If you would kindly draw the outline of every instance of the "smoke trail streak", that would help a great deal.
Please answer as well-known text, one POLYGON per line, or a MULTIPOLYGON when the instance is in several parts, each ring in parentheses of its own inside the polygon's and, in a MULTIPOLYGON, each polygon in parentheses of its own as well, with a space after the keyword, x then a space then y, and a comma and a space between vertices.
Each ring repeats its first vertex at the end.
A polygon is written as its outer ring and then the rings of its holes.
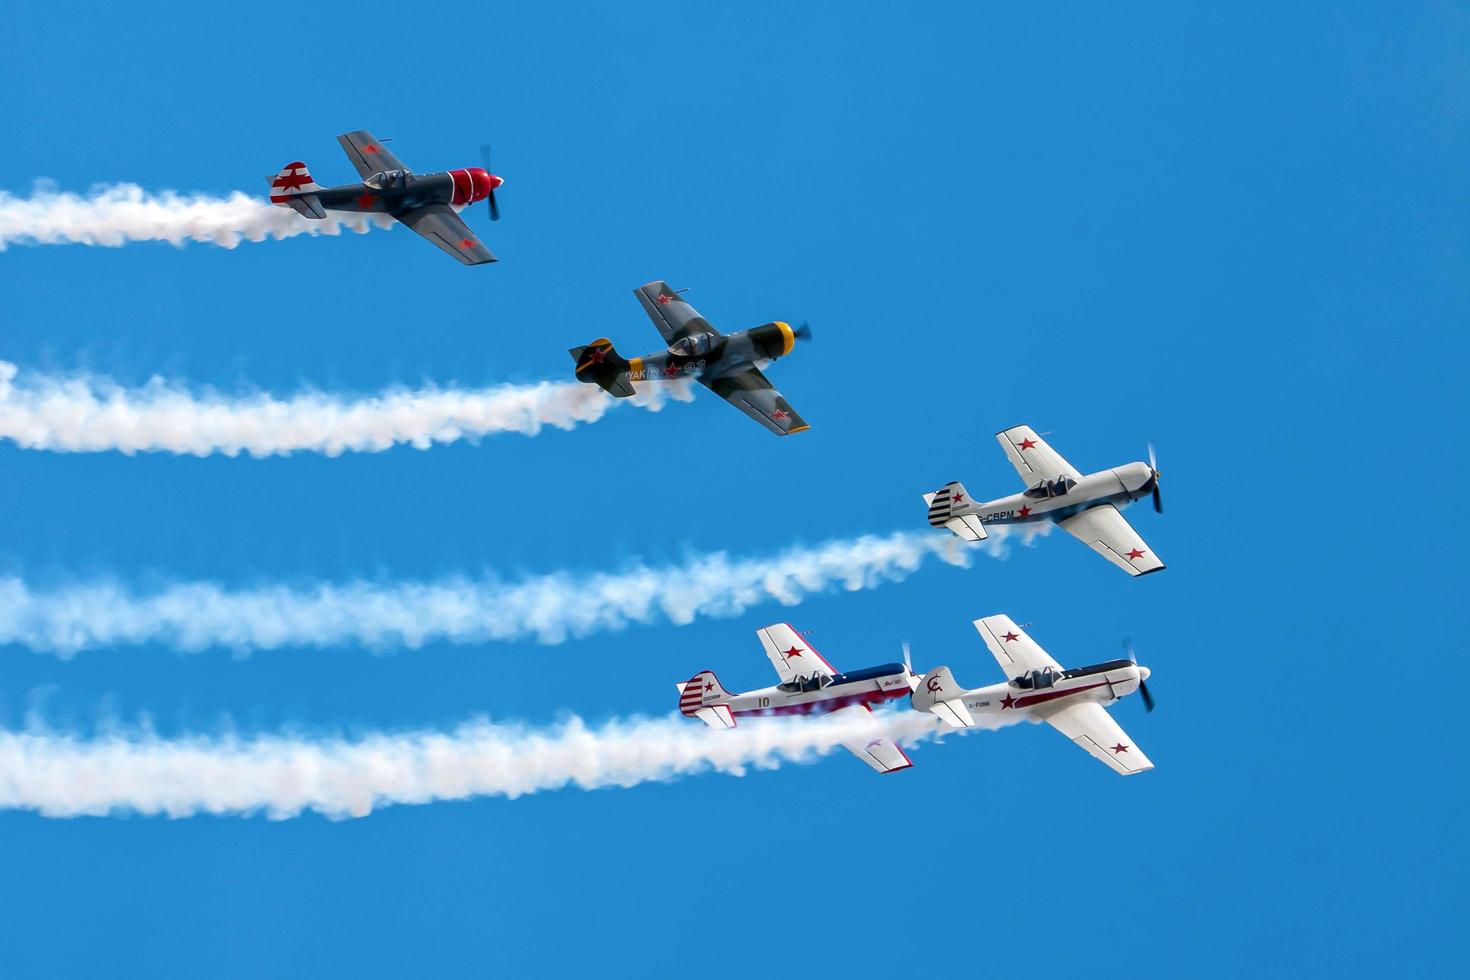
POLYGON ((14 244, 71 244, 119 246, 132 242, 165 241, 177 246, 191 240, 233 249, 243 240, 283 239, 303 234, 339 235, 345 230, 365 233, 375 227, 390 228, 396 222, 389 216, 329 211, 323 220, 309 220, 286 208, 272 206, 261 196, 251 196, 237 190, 226 197, 171 192, 151 193, 134 184, 99 185, 86 196, 56 190, 50 182, 37 182, 30 197, 18 197, 0 190, 0 252, 14 244))
POLYGON ((721 551, 668 567, 633 565, 620 571, 577 574, 560 572, 507 582, 487 577, 382 584, 363 581, 265 586, 232 591, 212 582, 181 582, 144 595, 107 580, 37 591, 15 576, 0 577, 0 642, 67 657, 81 650, 158 643, 185 652, 225 647, 239 654, 286 647, 313 648, 358 645, 379 651, 397 647, 416 648, 431 642, 464 644, 532 639, 545 645, 658 620, 684 625, 699 617, 732 617, 759 603, 773 601, 789 606, 836 586, 854 592, 905 579, 930 558, 965 567, 977 548, 1003 558, 1006 536, 999 527, 985 544, 967 547, 948 535, 925 531, 834 541, 766 556, 733 558, 721 551))
POLYGON ((176 817, 259 813, 279 819, 313 811, 335 818, 364 815, 383 806, 496 796, 510 798, 572 785, 585 789, 627 787, 710 771, 742 776, 750 768, 771 769, 787 762, 808 762, 849 741, 866 741, 883 733, 910 745, 942 734, 935 717, 907 710, 890 710, 855 718, 756 719, 730 731, 714 731, 680 718, 615 720, 594 728, 575 717, 550 730, 475 721, 451 731, 375 734, 355 739, 220 735, 164 739, 147 732, 115 732, 94 738, 78 738, 33 726, 25 732, 0 732, 0 808, 32 810, 53 818, 132 812, 176 817))
MULTIPOLYGON (((310 451, 334 457, 344 452, 380 452, 401 444, 421 448, 505 432, 536 435, 544 425, 564 429, 598 420, 619 401, 592 385, 569 381, 469 389, 429 387, 411 390, 397 388, 357 398, 308 390, 283 399, 262 392, 229 397, 207 389, 192 391, 156 378, 140 388, 126 389, 107 379, 88 376, 21 375, 14 364, 0 360, 0 439, 10 439, 22 448, 62 452, 165 452, 198 456, 247 454, 260 457, 310 451)), ((629 402, 658 412, 669 399, 691 401, 690 382, 681 380, 641 386, 629 402)))

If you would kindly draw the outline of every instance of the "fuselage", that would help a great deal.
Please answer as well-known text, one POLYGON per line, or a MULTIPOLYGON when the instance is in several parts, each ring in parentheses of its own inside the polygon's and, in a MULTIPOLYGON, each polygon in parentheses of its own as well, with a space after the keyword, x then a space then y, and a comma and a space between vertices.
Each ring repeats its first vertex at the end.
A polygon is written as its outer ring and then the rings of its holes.
MULTIPOLYGON (((1149 670, 1128 660, 1114 660, 1090 666, 1066 670, 1034 671, 1010 681, 964 691, 958 698, 972 714, 1007 715, 1011 714, 1044 716, 1069 705, 1089 700, 1106 705, 1138 690, 1141 681, 1148 677, 1149 670)), ((946 700, 955 698, 937 690, 936 695, 946 700)))
POLYGON ((775 322, 724 336, 711 327, 701 330, 686 330, 675 336, 667 350, 629 359, 628 368, 630 381, 665 380, 696 376, 708 381, 777 359, 790 353, 795 343, 795 331, 785 322, 775 322))
POLYGON ((731 695, 725 702, 735 716, 752 716, 825 713, 856 704, 874 705, 909 696, 916 679, 903 664, 892 663, 830 676, 822 675, 809 679, 731 695))
POLYGON ((1078 482, 1065 478, 1005 497, 982 503, 963 502, 951 505, 951 514, 956 517, 968 514, 977 514, 983 523, 1008 524, 1062 520, 1090 507, 1111 503, 1122 507, 1152 492, 1155 476, 1147 463, 1136 462, 1083 476, 1078 482))
POLYGON ((323 207, 328 210, 384 213, 395 215, 429 205, 442 204, 460 207, 484 200, 501 180, 481 168, 466 168, 437 173, 417 174, 407 171, 389 171, 371 176, 361 183, 335 186, 315 192, 323 207))

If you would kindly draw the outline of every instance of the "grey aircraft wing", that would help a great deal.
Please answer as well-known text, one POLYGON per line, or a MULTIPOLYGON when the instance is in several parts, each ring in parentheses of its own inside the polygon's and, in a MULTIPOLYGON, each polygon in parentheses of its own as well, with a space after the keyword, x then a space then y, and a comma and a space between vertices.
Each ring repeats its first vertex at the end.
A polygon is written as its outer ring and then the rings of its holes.
POLYGON ((665 341, 670 344, 691 333, 719 333, 702 316, 664 281, 656 281, 637 288, 635 294, 665 341))
POLYGON ((452 208, 443 204, 433 204, 395 215, 403 224, 466 264, 471 266, 495 262, 496 258, 479 240, 471 230, 452 208))
POLYGON ((791 407, 787 401, 758 369, 751 367, 743 370, 710 378, 698 378, 703 384, 778 436, 804 431, 810 427, 791 407))
POLYGON ((340 135, 338 141, 360 176, 364 179, 376 173, 389 170, 407 169, 401 161, 378 140, 365 130, 359 130, 340 135))

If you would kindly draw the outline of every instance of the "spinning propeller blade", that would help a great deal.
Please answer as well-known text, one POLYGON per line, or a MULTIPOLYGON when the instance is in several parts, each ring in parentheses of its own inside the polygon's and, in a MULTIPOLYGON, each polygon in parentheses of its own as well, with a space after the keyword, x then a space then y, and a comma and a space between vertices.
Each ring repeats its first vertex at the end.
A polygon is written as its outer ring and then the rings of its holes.
POLYGON ((1149 442, 1148 447, 1149 466, 1153 474, 1153 487, 1152 494, 1153 506, 1157 513, 1163 513, 1160 489, 1160 474, 1157 468, 1154 446, 1149 442))
POLYGON ((812 332, 808 322, 803 321, 793 332, 795 339, 808 340, 812 340, 812 332))
MULTIPOLYGON (((1155 704, 1153 697, 1147 687, 1146 682, 1140 679, 1139 686, 1139 692, 1146 711, 1150 713, 1154 710, 1155 704)), ((1124 639, 1124 645, 1128 659, 1137 666, 1137 660, 1130 639, 1124 639)))
MULTIPOLYGON (((499 221, 500 214, 493 185, 487 195, 487 204, 491 221, 499 221)), ((481 154, 486 172, 493 174, 490 162, 490 148, 488 144, 481 144, 481 154)))

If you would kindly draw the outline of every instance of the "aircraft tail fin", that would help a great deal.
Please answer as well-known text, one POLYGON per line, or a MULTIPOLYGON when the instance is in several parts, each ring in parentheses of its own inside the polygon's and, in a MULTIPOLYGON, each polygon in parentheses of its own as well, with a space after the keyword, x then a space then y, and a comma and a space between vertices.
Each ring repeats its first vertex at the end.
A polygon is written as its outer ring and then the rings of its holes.
POLYGON ((736 723, 728 705, 731 695, 722 686, 713 672, 706 670, 700 672, 688 681, 676 685, 680 693, 680 712, 687 717, 697 717, 711 727, 720 728, 734 728, 736 723))
POLYGON ((277 175, 268 178, 271 186, 270 200, 273 205, 291 208, 306 217, 316 219, 325 218, 325 210, 316 194, 323 189, 312 179, 303 161, 294 161, 284 166, 277 175))
POLYGON ((630 362, 618 354, 611 341, 606 338, 600 338, 585 345, 572 348, 568 351, 576 363, 575 373, 579 381, 594 383, 616 397, 629 397, 635 393, 630 376, 630 362))
POLYGON ((983 540, 989 536, 978 515, 964 512, 969 509, 973 502, 962 484, 958 482, 950 482, 933 493, 924 495, 928 507, 928 520, 931 526, 947 528, 964 540, 973 542, 983 540))
POLYGON ((940 666, 924 675, 911 696, 911 702, 914 709, 935 714, 951 728, 970 728, 976 723, 962 699, 966 689, 960 686, 946 666, 940 666))

